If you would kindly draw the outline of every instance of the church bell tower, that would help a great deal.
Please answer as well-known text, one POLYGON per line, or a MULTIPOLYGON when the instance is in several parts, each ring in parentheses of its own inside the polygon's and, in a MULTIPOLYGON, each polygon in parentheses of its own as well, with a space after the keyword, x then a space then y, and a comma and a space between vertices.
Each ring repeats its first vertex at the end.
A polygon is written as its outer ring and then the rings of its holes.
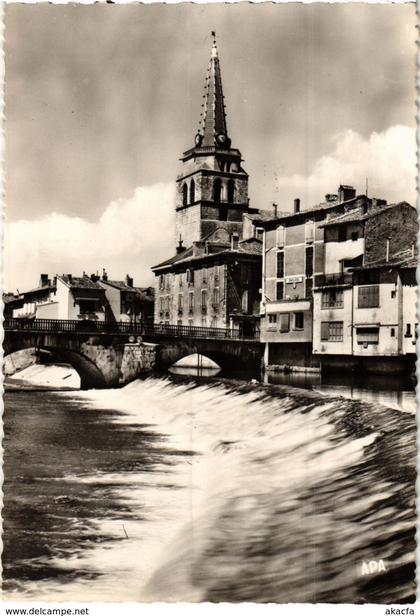
POLYGON ((249 210, 248 193, 248 175, 242 167, 242 158, 239 150, 231 147, 231 141, 228 135, 219 58, 214 31, 212 32, 213 40, 209 65, 207 70, 200 123, 193 147, 182 154, 182 171, 177 179, 176 214, 176 239, 181 238, 185 248, 206 237, 218 228, 222 227, 230 233, 242 234, 242 214, 249 210))

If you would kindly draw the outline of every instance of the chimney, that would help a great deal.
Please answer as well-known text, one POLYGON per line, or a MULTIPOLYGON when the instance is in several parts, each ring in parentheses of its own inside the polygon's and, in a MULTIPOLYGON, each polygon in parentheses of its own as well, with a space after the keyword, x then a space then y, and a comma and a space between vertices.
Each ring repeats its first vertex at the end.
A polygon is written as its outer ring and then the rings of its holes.
POLYGON ((272 205, 274 212, 274 218, 277 218, 278 214, 278 205, 277 203, 273 203, 272 205))
POLYGON ((55 275, 53 279, 53 286, 56 287, 57 283, 57 275, 55 275))
POLYGON ((133 287, 133 278, 131 277, 127 274, 125 280, 127 286, 129 287, 133 287))
POLYGON ((238 233, 232 233, 231 236, 231 250, 236 250, 238 249, 239 237, 238 233))
POLYGON ((102 279, 103 281, 107 281, 108 280, 108 276, 105 268, 103 268, 102 279))
POLYGON ((48 278, 48 274, 41 274, 40 277, 40 285, 41 287, 48 286, 49 282, 48 278))
POLYGON ((354 187, 353 186, 345 185, 340 185, 338 189, 338 201, 341 203, 348 200, 353 199, 356 195, 356 191, 354 187))
POLYGON ((180 235, 179 239, 178 244, 176 248, 176 253, 179 254, 185 250, 185 248, 183 246, 183 241, 180 235))
POLYGON ((67 274, 68 280, 68 281, 71 285, 73 281, 72 277, 72 274, 67 274))
POLYGON ((295 198, 294 201, 294 213, 296 213, 300 212, 300 198, 295 198))
POLYGON ((90 278, 93 282, 97 282, 99 279, 99 278, 98 274, 92 273, 90 277, 90 278))

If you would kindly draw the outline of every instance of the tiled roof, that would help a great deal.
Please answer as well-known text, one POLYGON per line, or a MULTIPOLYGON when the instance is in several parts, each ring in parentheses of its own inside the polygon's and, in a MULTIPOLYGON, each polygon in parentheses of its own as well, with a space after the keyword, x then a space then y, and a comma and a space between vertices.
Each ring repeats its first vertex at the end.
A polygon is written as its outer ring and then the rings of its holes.
POLYGON ((332 218, 321 225, 321 227, 328 227, 336 225, 356 221, 363 221, 373 217, 381 214, 386 211, 390 210, 398 206, 403 205, 410 205, 405 202, 396 203, 385 205, 381 205, 370 209, 365 213, 363 213, 362 208, 359 207, 355 209, 336 217, 332 218))
POLYGON ((104 280, 101 280, 102 283, 107 284, 111 286, 120 290, 136 293, 136 289, 134 287, 127 285, 125 281, 104 280))
POLYGON ((192 256, 193 254, 193 247, 191 247, 181 252, 176 254, 172 257, 157 265, 151 268, 154 269, 173 264, 188 258, 192 256))
POLYGON ((73 289, 90 289, 95 290, 104 291, 100 284, 91 280, 88 276, 78 277, 71 276, 71 278, 67 275, 62 275, 57 277, 64 282, 68 286, 73 289))
POLYGON ((49 285, 39 286, 28 291, 23 292, 23 294, 38 293, 36 292, 47 291, 49 290, 54 291, 56 288, 56 286, 51 284, 49 285))
POLYGON ((274 213, 269 210, 265 209, 261 209, 256 213, 250 213, 246 212, 243 214, 252 220, 272 220, 276 219, 280 216, 285 216, 289 214, 286 212, 278 212, 276 217, 275 215, 274 217, 274 213))

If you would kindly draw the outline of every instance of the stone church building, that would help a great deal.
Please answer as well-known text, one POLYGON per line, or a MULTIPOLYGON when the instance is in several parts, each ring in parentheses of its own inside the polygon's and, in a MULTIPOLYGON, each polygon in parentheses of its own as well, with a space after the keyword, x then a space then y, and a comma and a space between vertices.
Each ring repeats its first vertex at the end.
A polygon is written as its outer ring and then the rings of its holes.
POLYGON ((175 232, 177 245, 175 255, 152 268, 157 278, 155 305, 155 323, 177 325, 236 329, 243 334, 253 335, 258 332, 261 277, 262 243, 259 228, 252 224, 252 220, 270 217, 269 213, 250 207, 248 195, 248 175, 242 165, 241 152, 232 146, 227 127, 219 57, 214 38, 206 78, 203 111, 193 147, 183 153, 181 172, 177 179, 175 232))

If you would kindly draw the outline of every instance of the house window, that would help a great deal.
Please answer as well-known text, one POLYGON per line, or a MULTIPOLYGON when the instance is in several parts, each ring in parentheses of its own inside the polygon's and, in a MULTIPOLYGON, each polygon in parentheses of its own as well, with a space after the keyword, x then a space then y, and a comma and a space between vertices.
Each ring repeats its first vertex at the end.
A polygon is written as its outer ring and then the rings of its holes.
POLYGON ((322 291, 322 295, 321 304, 322 309, 331 308, 343 308, 343 289, 332 289, 328 290, 322 291))
POLYGON ((189 311, 190 313, 194 312, 194 292, 190 292, 189 295, 189 311))
POLYGON ((255 237, 258 239, 262 241, 263 237, 263 232, 265 231, 261 228, 255 228, 255 237))
POLYGON ((179 294, 178 297, 178 311, 182 311, 183 307, 183 294, 179 294))
POLYGON ((218 324, 217 321, 217 317, 213 316, 211 322, 211 327, 213 328, 217 328, 218 324))
POLYGON ((347 240, 347 230, 345 226, 343 225, 338 227, 338 240, 339 242, 343 242, 347 240))
POLYGON ((249 294, 248 289, 244 289, 242 295, 242 299, 241 303, 242 311, 245 315, 246 314, 249 312, 249 294))
POLYGON ((194 323, 193 319, 189 319, 188 322, 188 326, 191 327, 195 324, 194 323))
POLYGON ((194 179, 191 179, 190 188, 190 204, 193 204, 195 201, 195 184, 194 179))
POLYGON ((411 324, 407 322, 406 327, 405 337, 411 337, 412 335, 411 324))
POLYGON ((390 330, 390 335, 391 337, 395 337, 395 328, 392 327, 390 330))
POLYGON ((188 203, 188 188, 186 183, 184 183, 183 186, 182 190, 183 194, 183 206, 186 206, 188 203))
POLYGON ((366 347, 369 345, 377 345, 379 342, 379 327, 367 327, 365 328, 356 328, 357 344, 362 345, 366 347))
POLYGON ((284 285, 283 281, 280 281, 276 283, 276 298, 278 301, 283 300, 284 296, 284 285))
POLYGON ((79 308, 80 314, 88 314, 101 311, 101 305, 95 300, 79 300, 79 308))
POLYGON ((331 321, 327 322, 321 322, 321 340, 328 341, 343 341, 343 321, 331 321))
POLYGON ((277 254, 277 278, 283 278, 284 276, 284 252, 282 251, 278 251, 277 254))
POLYGON ((285 227, 283 226, 278 226, 276 232, 276 244, 278 248, 282 248, 284 246, 285 236, 285 227))
POLYGON ((313 279, 310 277, 306 279, 306 284, 305 297, 307 298, 311 298, 312 296, 313 283, 313 279))
POLYGON ((355 231, 351 233, 351 240, 353 241, 357 241, 359 239, 359 235, 358 231, 355 231))
POLYGON ((194 285, 194 271, 195 270, 187 269, 186 274, 186 278, 188 285, 194 285))
POLYGON ((178 326, 182 326, 182 319, 178 319, 177 322, 177 324, 178 326))
POLYGON ((358 294, 358 308, 370 308, 379 307, 379 285, 373 285, 375 286, 359 287, 358 294))
POLYGON ((216 286, 213 290, 213 299, 212 304, 213 302, 213 307, 217 309, 219 306, 219 288, 217 287, 216 286))
POLYGON ((396 296, 396 290, 391 290, 391 298, 395 298, 396 296))
POLYGON ((284 333, 289 331, 290 329, 290 315, 289 313, 285 313, 280 315, 280 332, 284 333))
POLYGON ((202 290, 201 295, 201 304, 202 312, 205 313, 207 312, 207 292, 206 290, 202 290))
POLYGON ((313 259, 314 251, 312 246, 306 248, 305 255, 305 273, 307 277, 309 277, 313 275, 313 259))
POLYGON ((268 317, 268 323, 272 325, 277 323, 277 315, 275 314, 269 314, 268 317))
POLYGON ((203 284, 207 284, 207 271, 208 270, 204 269, 202 271, 202 282, 203 284))
POLYGON ((228 180, 227 189, 227 201, 230 203, 234 203, 235 199, 235 183, 233 179, 228 180))
POLYGON ((159 289, 162 290, 164 289, 165 281, 165 277, 162 273, 159 277, 159 289))
POLYGON ((298 312, 294 313, 294 329, 297 330, 303 330, 304 328, 304 313, 302 312, 298 312))
POLYGON ((201 319, 201 326, 203 327, 207 327, 207 317, 203 315, 201 319))

